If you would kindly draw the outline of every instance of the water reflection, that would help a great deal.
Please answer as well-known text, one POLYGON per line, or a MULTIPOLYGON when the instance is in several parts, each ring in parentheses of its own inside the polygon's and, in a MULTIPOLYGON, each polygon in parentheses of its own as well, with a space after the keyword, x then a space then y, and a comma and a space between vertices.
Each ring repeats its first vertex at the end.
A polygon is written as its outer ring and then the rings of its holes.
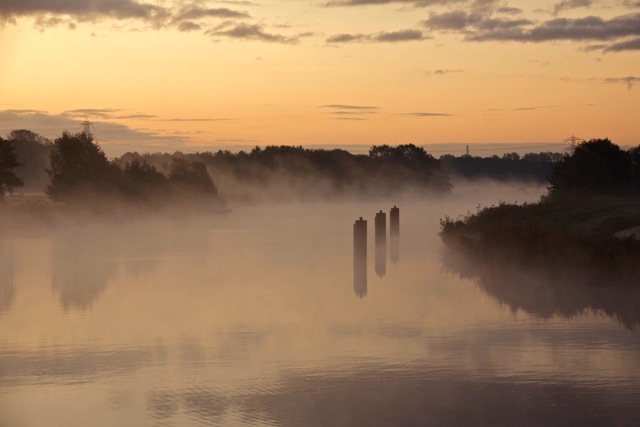
POLYGON ((386 276, 386 256, 387 252, 386 225, 386 214, 381 210, 375 217, 375 268, 376 274, 380 277, 386 276))
POLYGON ((10 242, 0 240, 0 314, 10 309, 15 297, 15 292, 13 262, 12 250, 10 246, 10 242))
POLYGON ((70 232, 56 236, 53 241, 53 265, 52 286, 54 290, 60 294, 60 302, 64 310, 74 309, 85 310, 91 307, 96 298, 106 289, 108 282, 114 278, 117 272, 116 243, 113 234, 98 233, 87 230, 78 230, 70 232))
POLYGON ((354 291, 357 296, 362 297, 366 296, 367 292, 367 221, 360 217, 360 219, 355 222, 354 227, 354 291))
POLYGON ((463 278, 475 279, 482 290, 501 303, 508 305, 513 312, 520 310, 543 319, 548 319, 554 316, 573 318, 586 312, 613 317, 630 330, 640 327, 640 290, 635 286, 613 286, 608 283, 594 283, 578 271, 559 274, 555 271, 550 271, 532 262, 526 265, 519 265, 512 263, 505 264, 488 257, 482 259, 451 250, 446 250, 443 260, 445 269, 456 273, 463 278))
MULTIPOLYGON (((167 230, 163 224, 139 225, 117 229, 113 227, 82 227, 66 229, 53 237, 52 258, 53 264, 52 289, 60 294, 60 303, 65 311, 70 309, 89 310, 97 299, 117 276, 121 265, 126 275, 142 279, 148 276, 160 266, 168 254, 180 255, 186 253, 196 262, 203 262, 210 251, 210 243, 207 236, 198 226, 178 228, 167 230)), ((3 272, 8 269, 0 268, 3 272)))

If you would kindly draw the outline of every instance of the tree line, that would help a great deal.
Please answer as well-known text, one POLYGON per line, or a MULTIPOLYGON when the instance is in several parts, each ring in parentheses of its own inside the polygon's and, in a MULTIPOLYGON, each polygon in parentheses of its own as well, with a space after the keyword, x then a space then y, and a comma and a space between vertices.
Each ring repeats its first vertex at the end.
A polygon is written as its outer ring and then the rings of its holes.
POLYGON ((73 134, 66 131, 52 142, 30 131, 20 130, 11 132, 6 139, 0 138, 0 198, 24 186, 27 180, 32 188, 34 181, 42 185, 43 175, 47 176, 45 192, 53 201, 75 204, 88 204, 100 201, 111 201, 115 200, 154 205, 178 201, 196 201, 213 205, 221 203, 217 188, 202 163, 174 157, 167 173, 160 172, 156 167, 136 160, 122 166, 107 157, 90 132, 84 131, 73 134), (21 172, 31 179, 23 180, 17 173, 21 172))
POLYGON ((177 198, 221 201, 221 195, 234 200, 284 199, 307 200, 341 197, 361 197, 395 195, 404 191, 423 193, 446 193, 452 189, 452 178, 510 180, 550 182, 553 195, 592 187, 604 191, 629 191, 640 188, 640 148, 624 151, 608 140, 593 140, 579 145, 570 153, 530 153, 523 156, 514 153, 484 158, 465 155, 461 156, 444 155, 437 159, 423 149, 412 144, 372 146, 367 155, 356 155, 340 149, 306 149, 300 146, 269 146, 235 153, 225 150, 190 154, 180 153, 131 153, 109 160, 90 132, 64 133, 52 142, 30 130, 15 130, 0 140, 0 197, 21 188, 26 192, 45 192, 55 201, 85 201, 88 197, 109 196, 133 202, 159 203, 177 198))

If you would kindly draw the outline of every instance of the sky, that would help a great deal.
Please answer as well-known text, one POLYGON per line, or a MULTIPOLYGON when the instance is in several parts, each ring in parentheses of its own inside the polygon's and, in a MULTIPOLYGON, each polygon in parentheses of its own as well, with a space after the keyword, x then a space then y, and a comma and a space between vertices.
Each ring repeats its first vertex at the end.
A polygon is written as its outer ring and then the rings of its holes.
POLYGON ((572 135, 587 139, 607 137, 622 147, 640 145, 640 0, 171 0, 0 0, 0 136, 23 127, 54 139, 64 131, 79 132, 82 121, 92 121, 95 136, 107 154, 116 155, 129 151, 214 151, 220 148, 289 145, 365 148, 378 144, 415 144, 446 151, 446 147, 525 147, 562 146, 562 141, 572 135))

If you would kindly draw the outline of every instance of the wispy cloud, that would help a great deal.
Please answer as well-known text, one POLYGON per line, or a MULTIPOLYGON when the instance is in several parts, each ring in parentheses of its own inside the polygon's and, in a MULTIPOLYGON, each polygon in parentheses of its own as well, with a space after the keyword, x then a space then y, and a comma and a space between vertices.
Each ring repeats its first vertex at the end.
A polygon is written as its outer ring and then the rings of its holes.
POLYGON ((519 107, 507 109, 503 109, 497 108, 487 109, 486 111, 496 112, 500 112, 509 111, 515 112, 534 111, 550 109, 555 108, 555 106, 551 105, 547 105, 549 106, 533 106, 519 107))
POLYGON ((627 89, 630 90, 633 88, 634 84, 640 82, 640 77, 632 76, 629 76, 625 77, 612 77, 601 79, 602 82, 607 83, 611 83, 616 84, 623 83, 627 85, 627 89))
POLYGON ((462 73, 465 71, 462 69, 437 69, 433 71, 432 74, 439 75, 444 75, 451 74, 462 73))
POLYGON ((554 4, 554 9, 553 14, 556 15, 565 10, 573 9, 583 7, 588 7, 592 5, 593 1, 591 0, 563 0, 555 5, 554 4))
POLYGON ((299 43, 299 38, 286 36, 279 34, 275 34, 266 32, 263 25, 259 24, 232 23, 228 22, 223 24, 205 32, 208 35, 218 37, 223 37, 240 40, 255 40, 267 42, 287 44, 295 44, 299 43))
POLYGON ((331 110, 328 113, 332 120, 350 120, 359 121, 366 120, 373 115, 378 114, 380 107, 375 106, 340 104, 330 104, 321 106, 319 108, 331 110))
MULTIPOLYGON (((0 121, 1 125, 0 132, 5 133, 15 129, 29 129, 51 138, 56 138, 64 131, 79 131, 83 120, 67 113, 54 114, 39 110, 17 109, 8 109, 0 111, 0 121)), ((102 120, 94 120, 93 124, 96 137, 101 144, 126 145, 136 146, 143 150, 145 146, 157 146, 177 148, 186 144, 190 140, 187 136, 134 128, 118 123, 102 120)), ((118 111, 107 109, 87 109, 85 110, 71 110, 74 111, 118 111)))
POLYGON ((328 108, 340 110, 356 110, 354 111, 363 110, 376 110, 380 108, 376 106, 363 106, 357 105, 335 104, 331 104, 329 105, 324 105, 320 107, 323 108, 328 108))
POLYGON ((611 44, 603 48, 605 52, 617 52, 633 50, 640 50, 640 37, 632 39, 611 44))
POLYGON ((326 41, 331 44, 341 43, 362 42, 371 42, 392 43, 414 41, 424 40, 426 37, 422 31, 410 29, 404 29, 402 30, 386 32, 385 31, 368 34, 340 34, 329 37, 326 41))
POLYGON ((443 113, 423 112, 413 112, 409 113, 402 113, 401 115, 405 116, 420 117, 441 117, 454 116, 451 114, 443 113))
POLYGON ((467 0, 330 0, 324 4, 328 7, 351 6, 364 6, 375 5, 398 4, 409 4, 418 7, 425 7, 437 5, 445 5, 453 3, 461 3, 467 0))
POLYGON ((206 122, 227 121, 231 120, 233 119, 225 118, 169 118, 167 119, 157 119, 157 121, 174 122, 206 122))

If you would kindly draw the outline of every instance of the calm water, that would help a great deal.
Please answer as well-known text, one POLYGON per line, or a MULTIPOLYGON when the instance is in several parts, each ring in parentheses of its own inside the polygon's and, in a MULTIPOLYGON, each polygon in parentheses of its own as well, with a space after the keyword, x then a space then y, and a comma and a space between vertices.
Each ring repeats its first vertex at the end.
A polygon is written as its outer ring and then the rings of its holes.
POLYGON ((570 425, 640 425, 640 334, 635 326, 640 305, 618 294, 602 307, 576 289, 560 303, 553 290, 529 276, 506 290, 495 284, 504 276, 498 268, 480 277, 458 270, 444 259, 438 220, 446 214, 457 216, 488 202, 536 200, 541 189, 511 188, 492 193, 477 187, 445 201, 385 201, 376 203, 237 207, 227 216, 193 220, 151 221, 122 225, 80 226, 34 236, 5 235, 0 242, 0 426, 128 426, 253 425, 257 426, 570 425), (393 264, 387 254, 385 276, 376 275, 373 224, 375 211, 390 209, 396 203, 401 209, 400 261, 393 264), (366 296, 361 284, 354 284, 353 223, 360 215, 368 219, 368 252, 366 296))

